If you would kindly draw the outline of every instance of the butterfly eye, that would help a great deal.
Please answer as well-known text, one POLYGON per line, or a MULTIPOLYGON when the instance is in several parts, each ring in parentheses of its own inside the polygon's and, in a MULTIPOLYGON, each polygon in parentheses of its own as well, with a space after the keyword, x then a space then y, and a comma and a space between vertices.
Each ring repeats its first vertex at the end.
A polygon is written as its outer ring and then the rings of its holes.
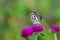
POLYGON ((32 17, 33 20, 36 20, 36 16, 34 14, 32 17))

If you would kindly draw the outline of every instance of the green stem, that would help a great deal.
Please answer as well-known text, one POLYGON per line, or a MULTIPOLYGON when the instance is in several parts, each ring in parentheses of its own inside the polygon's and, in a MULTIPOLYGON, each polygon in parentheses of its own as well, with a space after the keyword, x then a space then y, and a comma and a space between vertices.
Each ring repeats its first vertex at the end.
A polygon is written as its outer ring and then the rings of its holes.
MULTIPOLYGON (((58 40, 57 37, 56 33, 53 31, 51 31, 55 34, 53 34, 54 38, 54 40, 58 40)), ((51 32, 50 28, 49 31, 50 32, 51 32)))
POLYGON ((36 32, 36 36, 35 40, 37 40, 37 37, 41 34, 36 32))
POLYGON ((54 35, 54 40, 57 40, 57 36, 55 32, 54 35))
POLYGON ((38 35, 37 34, 35 40, 37 40, 38 35))

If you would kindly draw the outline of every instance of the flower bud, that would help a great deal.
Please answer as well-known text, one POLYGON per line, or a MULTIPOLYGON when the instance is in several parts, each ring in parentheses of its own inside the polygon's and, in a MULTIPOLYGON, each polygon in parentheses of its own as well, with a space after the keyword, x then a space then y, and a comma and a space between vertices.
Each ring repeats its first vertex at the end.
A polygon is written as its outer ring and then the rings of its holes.
POLYGON ((59 27, 57 25, 53 25, 49 28, 52 28, 50 29, 56 32, 59 32, 59 27))
POLYGON ((25 27, 24 27, 21 33, 22 38, 23 37, 27 37, 32 35, 33 34, 33 30, 32 27, 28 26, 27 26, 25 27))
POLYGON ((36 24, 32 26, 34 32, 42 32, 43 31, 43 27, 39 24, 36 24))

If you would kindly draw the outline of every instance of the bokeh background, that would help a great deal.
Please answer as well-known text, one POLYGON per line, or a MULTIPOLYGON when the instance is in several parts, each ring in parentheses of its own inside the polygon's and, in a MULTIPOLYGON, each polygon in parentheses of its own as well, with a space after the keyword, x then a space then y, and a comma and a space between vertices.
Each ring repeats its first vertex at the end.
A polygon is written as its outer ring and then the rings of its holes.
MULTIPOLYGON (((21 29, 22 31, 23 27, 30 25, 32 25, 32 23, 29 16, 30 10, 34 10, 38 11, 40 15, 42 15, 43 18, 41 24, 42 25, 44 26, 44 32, 43 32, 45 36, 40 36, 40 40, 54 40, 53 34, 48 32, 48 27, 51 25, 55 24, 59 26, 60 26, 60 0, 0 0, 0 40, 26 40, 22 37, 21 37, 20 33, 21 35, 21 29)), ((56 34, 58 35, 57 36, 58 40, 60 40, 60 32, 56 34)), ((32 40, 35 38, 34 35, 29 38, 32 40)))

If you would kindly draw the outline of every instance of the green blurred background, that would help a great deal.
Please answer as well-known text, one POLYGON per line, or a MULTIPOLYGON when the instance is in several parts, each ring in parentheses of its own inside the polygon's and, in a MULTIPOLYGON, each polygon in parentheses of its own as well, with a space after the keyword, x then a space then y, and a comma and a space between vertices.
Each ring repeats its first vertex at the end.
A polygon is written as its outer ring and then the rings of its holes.
MULTIPOLYGON (((60 0, 0 0, 0 40, 26 40, 22 37, 21 37, 20 33, 21 35, 21 29, 22 31, 23 27, 30 25, 32 25, 32 23, 29 16, 30 10, 35 10, 39 12, 41 16, 42 14, 43 17, 43 21, 42 19, 41 25, 45 26, 44 27, 44 32, 42 32, 46 35, 44 36, 40 36, 40 40, 55 40, 52 38, 54 38, 52 33, 49 33, 48 31, 48 27, 51 25, 55 24, 59 26, 60 26, 60 0)), ((60 39, 60 32, 58 33, 57 34, 58 40, 60 40, 59 37, 60 39)), ((34 40, 32 38, 35 38, 34 35, 30 37, 31 39, 32 40, 34 40)))

